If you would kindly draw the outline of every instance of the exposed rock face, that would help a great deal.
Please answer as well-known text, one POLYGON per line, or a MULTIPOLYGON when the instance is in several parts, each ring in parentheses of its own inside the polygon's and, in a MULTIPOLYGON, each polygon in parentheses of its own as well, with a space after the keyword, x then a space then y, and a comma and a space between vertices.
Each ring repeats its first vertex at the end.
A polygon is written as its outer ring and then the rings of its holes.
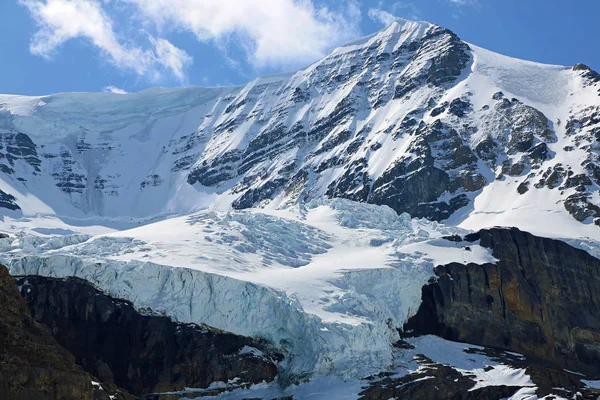
POLYGON ((40 172, 41 161, 38 156, 36 146, 35 144, 28 135, 21 133, 12 133, 0 133, 0 171, 8 174, 12 174, 15 172, 13 168, 17 160, 22 160, 32 168, 35 174, 40 172))
MULTIPOLYGON (((465 145, 457 131, 447 124, 438 120, 432 124, 419 126, 416 131, 416 138, 410 149, 410 153, 385 171, 374 183, 369 201, 376 204, 387 205, 398 212, 408 212, 411 216, 439 220, 447 219, 454 211, 467 205, 469 201, 463 192, 476 191, 482 188, 486 182, 484 177, 477 172, 477 158, 469 147, 465 145), (444 192, 454 193, 450 201, 437 201, 444 192)), ((469 104, 462 101, 458 104, 469 104)))
POLYGON ((59 345, 45 327, 35 322, 6 268, 0 265, 0 398, 6 400, 92 400, 92 387, 91 380, 86 372, 76 364, 72 355, 59 345))
POLYGON ((101 380, 111 382, 135 394, 181 390, 187 387, 205 388, 215 381, 227 381, 240 377, 240 382, 253 383, 273 380, 277 374, 276 361, 280 356, 269 351, 266 346, 252 339, 196 325, 177 323, 166 317, 139 314, 129 302, 112 298, 95 289, 86 281, 76 278, 57 279, 33 276, 15 278, 35 319, 49 327, 52 333, 60 343, 74 355, 78 363, 101 380))
POLYGON ((496 264, 449 264, 436 267, 437 280, 422 289, 422 304, 418 312, 405 326, 405 331, 420 334, 434 334, 448 339, 515 351, 553 363, 561 367, 594 375, 600 375, 600 261, 584 251, 572 247, 561 241, 538 237, 515 228, 509 229, 494 228, 466 236, 465 241, 480 241, 481 245, 491 249, 493 256, 499 260, 496 264))
POLYGON ((19 206, 16 202, 16 198, 13 196, 1 190, 0 191, 0 207, 15 211, 16 210, 20 210, 19 206))
POLYGON ((596 82, 600 81, 600 74, 597 72, 593 70, 588 66, 584 64, 580 63, 578 63, 573 66, 573 71, 582 71, 582 75, 587 78, 594 82, 596 82))

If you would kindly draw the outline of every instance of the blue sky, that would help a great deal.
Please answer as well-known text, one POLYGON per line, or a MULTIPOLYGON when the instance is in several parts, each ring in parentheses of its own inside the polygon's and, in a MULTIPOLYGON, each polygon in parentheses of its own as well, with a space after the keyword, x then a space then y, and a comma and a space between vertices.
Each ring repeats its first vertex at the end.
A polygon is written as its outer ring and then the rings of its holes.
POLYGON ((207 86, 241 84, 258 75, 300 68, 321 57, 337 45, 379 30, 393 16, 426 20, 451 29, 466 41, 506 55, 547 63, 570 65, 580 61, 600 71, 600 25, 597 20, 600 13, 600 0, 579 0, 572 2, 557 0, 417 0, 410 1, 366 0, 335 1, 329 0, 0 0, 0 93, 38 95, 69 91, 135 91, 154 86, 207 86))

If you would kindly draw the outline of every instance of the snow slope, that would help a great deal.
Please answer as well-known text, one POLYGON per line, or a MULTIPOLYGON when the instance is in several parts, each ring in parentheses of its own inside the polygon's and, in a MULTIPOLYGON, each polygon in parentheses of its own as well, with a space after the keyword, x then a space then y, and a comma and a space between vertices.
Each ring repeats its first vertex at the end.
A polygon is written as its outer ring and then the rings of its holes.
MULTIPOLYGON (((529 105, 541 111, 551 121, 557 137, 556 143, 549 143, 549 150, 557 155, 552 159, 552 164, 561 163, 572 167, 575 174, 580 174, 586 172, 580 163, 589 155, 583 151, 564 152, 565 146, 573 145, 574 140, 565 123, 577 109, 600 104, 600 99, 595 92, 596 86, 586 87, 579 76, 575 76, 570 68, 536 63, 505 57, 470 44, 474 57, 472 72, 461 87, 457 87, 448 98, 455 97, 460 93, 474 93, 472 100, 475 109, 492 105, 491 96, 501 90, 507 98, 519 98, 529 105)), ((581 224, 566 213, 561 200, 564 196, 557 191, 545 188, 520 195, 515 189, 515 183, 520 183, 523 178, 490 181, 475 199, 470 210, 460 211, 447 222, 469 229, 477 229, 494 226, 515 226, 538 235, 561 238, 580 237, 588 237, 598 240, 598 228, 592 224, 581 224)), ((498 127, 492 124, 490 133, 485 130, 480 133, 493 134, 498 127)))

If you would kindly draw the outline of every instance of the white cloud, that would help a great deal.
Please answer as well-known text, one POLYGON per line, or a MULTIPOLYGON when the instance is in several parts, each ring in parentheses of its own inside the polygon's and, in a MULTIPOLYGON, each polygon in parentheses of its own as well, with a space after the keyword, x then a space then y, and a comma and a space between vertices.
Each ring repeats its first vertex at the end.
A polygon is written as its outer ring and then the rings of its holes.
POLYGON ((368 16, 374 21, 384 26, 389 26, 398 16, 402 18, 413 20, 420 20, 420 10, 411 2, 396 1, 388 8, 390 12, 382 8, 383 2, 379 2, 379 8, 370 8, 368 11, 368 16))
MULTIPOLYGON (((158 81, 166 70, 181 82, 186 81, 186 70, 193 62, 192 57, 184 50, 163 38, 166 33, 187 31, 193 33, 199 41, 210 43, 223 50, 226 58, 228 45, 235 41, 243 50, 242 56, 256 68, 274 67, 295 68, 311 62, 323 56, 336 45, 355 38, 360 32, 359 28, 361 13, 357 0, 350 0, 334 8, 314 5, 313 0, 17 0, 28 9, 38 28, 30 43, 30 51, 34 54, 47 58, 53 57, 65 42, 72 40, 86 40, 98 49, 105 59, 122 70, 132 71, 138 75, 158 81)), ((230 60, 235 66, 236 60, 230 60)))
POLYGON ((385 26, 389 26, 396 18, 394 15, 384 10, 376 8, 372 8, 368 10, 368 16, 373 20, 385 26))
POLYGON ((321 57, 334 46, 355 37, 359 33, 360 10, 355 1, 347 2, 343 9, 332 10, 325 7, 315 7, 311 0, 124 0, 136 5, 139 9, 141 20, 150 21, 160 30, 183 30, 192 32, 201 41, 226 41, 233 37, 238 39, 247 54, 249 61, 257 67, 274 66, 294 66, 313 61, 321 57))
POLYGON ((104 11, 101 4, 96 0, 18 0, 21 4, 27 7, 38 26, 38 30, 34 35, 30 44, 30 51, 35 54, 49 59, 56 52, 61 45, 70 40, 80 38, 88 39, 111 62, 116 66, 122 69, 132 70, 139 75, 159 76, 161 67, 170 71, 181 81, 184 77, 184 70, 191 62, 191 57, 184 51, 175 47, 165 39, 159 39, 149 38, 154 47, 146 50, 139 46, 121 43, 113 28, 113 22, 104 11))
POLYGON ((110 85, 103 88, 102 91, 107 93, 122 94, 127 94, 130 93, 122 89, 115 86, 110 85))
POLYGON ((183 50, 179 49, 167 40, 163 39, 150 39, 154 46, 157 62, 164 66, 165 68, 170 69, 177 78, 181 81, 185 79, 184 72, 187 66, 191 65, 193 61, 192 57, 183 50))

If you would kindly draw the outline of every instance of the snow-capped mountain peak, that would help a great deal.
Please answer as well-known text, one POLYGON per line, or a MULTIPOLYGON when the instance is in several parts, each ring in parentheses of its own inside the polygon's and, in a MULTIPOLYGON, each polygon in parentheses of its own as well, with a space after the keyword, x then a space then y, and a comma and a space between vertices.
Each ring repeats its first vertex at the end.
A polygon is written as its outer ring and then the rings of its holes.
POLYGON ((0 185, 6 204, 28 215, 41 213, 77 217, 125 217, 146 218, 164 214, 181 214, 209 207, 232 208, 264 207, 279 208, 321 197, 338 197, 390 206, 398 212, 473 227, 486 226, 489 215, 495 215, 494 224, 513 224, 521 217, 519 204, 526 204, 537 218, 549 214, 576 228, 582 221, 585 234, 594 237, 597 229, 590 224, 600 213, 595 192, 600 176, 594 143, 597 127, 599 75, 581 65, 574 68, 551 66, 509 58, 463 42, 448 30, 432 24, 398 19, 382 31, 339 47, 323 59, 295 73, 260 77, 240 87, 216 88, 153 89, 127 95, 75 93, 36 97, 0 96, 0 128, 3 146, 0 185))

